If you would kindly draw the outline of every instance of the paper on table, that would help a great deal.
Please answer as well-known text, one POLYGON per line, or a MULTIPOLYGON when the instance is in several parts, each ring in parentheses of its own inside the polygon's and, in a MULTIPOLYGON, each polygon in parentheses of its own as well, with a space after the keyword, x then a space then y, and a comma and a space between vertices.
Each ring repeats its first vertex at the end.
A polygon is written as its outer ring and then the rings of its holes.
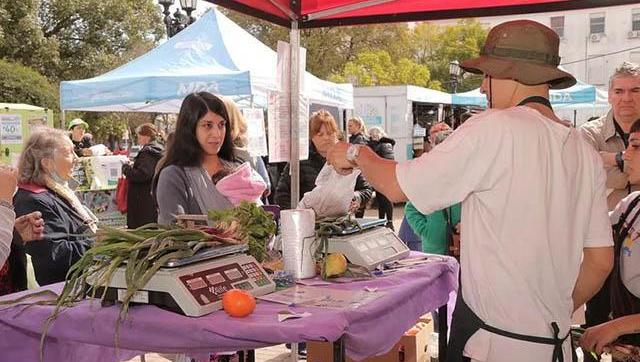
POLYGON ((289 319, 295 319, 307 317, 312 315, 312 314, 308 312, 298 313, 290 311, 281 311, 279 312, 278 313, 278 321, 281 322, 285 321, 289 319))
POLYGON ((266 295, 258 297, 258 299, 289 305, 308 306, 327 308, 356 308, 378 299, 384 295, 384 292, 369 292, 362 290, 343 290, 300 285, 296 285, 290 288, 266 295))

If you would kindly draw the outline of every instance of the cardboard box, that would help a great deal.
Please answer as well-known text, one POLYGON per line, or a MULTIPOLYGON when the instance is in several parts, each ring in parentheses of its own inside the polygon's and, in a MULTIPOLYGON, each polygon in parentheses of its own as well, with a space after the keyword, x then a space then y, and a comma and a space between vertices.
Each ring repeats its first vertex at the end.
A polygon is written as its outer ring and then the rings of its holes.
MULTIPOLYGON (((367 358, 360 362, 428 362, 428 357, 426 353, 426 348, 429 336, 429 328, 423 323, 419 323, 407 331, 393 347, 390 351, 382 355, 367 358)), ((307 362, 333 362, 332 343, 327 342, 307 341, 307 362)), ((352 359, 347 357, 346 362, 356 362, 352 359)))

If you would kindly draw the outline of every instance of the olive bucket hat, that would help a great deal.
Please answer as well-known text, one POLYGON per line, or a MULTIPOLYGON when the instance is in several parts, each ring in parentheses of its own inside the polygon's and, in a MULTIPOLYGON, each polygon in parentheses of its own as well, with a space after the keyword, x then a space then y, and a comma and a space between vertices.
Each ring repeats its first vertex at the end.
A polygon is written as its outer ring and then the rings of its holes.
POLYGON ((528 20, 516 20, 500 24, 491 29, 488 35, 479 57, 461 62, 461 67, 468 72, 478 74, 484 74, 499 79, 511 79, 526 85, 549 84, 551 89, 564 89, 576 84, 576 79, 570 74, 558 68, 560 63, 559 50, 559 37, 553 30, 540 23, 528 20))
POLYGON ((85 130, 89 128, 89 126, 86 122, 79 118, 78 118, 71 120, 67 128, 69 131, 72 130, 74 126, 81 125, 85 128, 85 130))

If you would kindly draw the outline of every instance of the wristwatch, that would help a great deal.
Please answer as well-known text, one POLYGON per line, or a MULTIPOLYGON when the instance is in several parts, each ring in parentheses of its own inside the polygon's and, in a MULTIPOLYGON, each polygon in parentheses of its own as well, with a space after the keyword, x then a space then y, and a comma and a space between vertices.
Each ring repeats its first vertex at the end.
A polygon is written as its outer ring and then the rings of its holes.
POLYGON ((356 160, 359 154, 360 148, 363 146, 359 144, 350 144, 347 150, 346 154, 346 158, 355 168, 357 165, 356 160))
POLYGON ((622 172, 624 172, 624 168, 623 151, 616 153, 615 159, 618 169, 622 172))

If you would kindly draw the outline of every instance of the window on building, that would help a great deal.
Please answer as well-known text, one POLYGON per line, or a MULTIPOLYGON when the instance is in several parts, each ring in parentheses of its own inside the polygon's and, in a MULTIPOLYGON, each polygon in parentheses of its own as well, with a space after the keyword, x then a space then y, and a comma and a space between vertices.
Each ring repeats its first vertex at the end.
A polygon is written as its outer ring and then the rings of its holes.
POLYGON ((564 38, 564 20, 565 20, 564 16, 558 16, 554 17, 550 17, 550 26, 557 34, 560 38, 564 38))
POLYGON ((632 29, 633 31, 637 31, 640 30, 640 8, 637 8, 632 10, 632 29))
POLYGON ((590 34, 601 34, 605 33, 605 15, 602 11, 601 13, 596 13, 590 14, 590 34))

